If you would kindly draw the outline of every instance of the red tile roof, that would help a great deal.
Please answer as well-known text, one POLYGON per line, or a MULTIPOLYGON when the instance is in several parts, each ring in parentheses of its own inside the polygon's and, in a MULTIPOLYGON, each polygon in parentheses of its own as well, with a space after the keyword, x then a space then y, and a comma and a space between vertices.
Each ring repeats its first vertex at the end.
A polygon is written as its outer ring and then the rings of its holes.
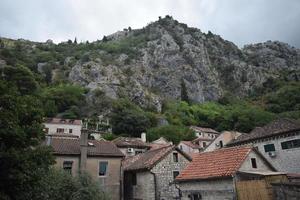
POLYGON ((122 164, 124 170, 127 171, 145 170, 149 170, 152 168, 160 161, 175 149, 179 152, 189 160, 191 160, 191 157, 186 154, 178 149, 173 145, 169 145, 169 146, 162 147, 157 149, 150 150, 146 152, 126 159, 122 164))
MULTIPOLYGON (((52 146, 55 155, 80 155, 80 139, 74 138, 64 138, 54 137, 50 139, 50 146, 52 146)), ((89 156, 106 156, 119 157, 123 157, 124 155, 112 142, 106 141, 89 140, 88 155, 89 156)))
POLYGON ((201 147, 199 145, 195 144, 191 141, 182 141, 180 142, 194 149, 198 149, 201 147))
POLYGON ((219 134, 219 132, 215 130, 210 128, 200 127, 195 126, 191 126, 190 128, 196 131, 205 132, 206 133, 210 133, 219 134))
POLYGON ((82 121, 78 119, 70 119, 54 118, 46 118, 44 123, 57 124, 62 124, 77 125, 82 125, 82 121))
POLYGON ((226 145, 231 146, 238 144, 245 143, 264 138, 272 137, 274 136, 288 133, 298 131, 300 130, 300 122, 296 120, 284 118, 280 119, 275 120, 268 124, 262 127, 257 127, 254 129, 248 134, 244 134, 240 136, 235 140, 228 144, 226 145))
POLYGON ((223 177, 228 177, 234 175, 240 167, 248 155, 252 151, 252 147, 244 146, 242 147, 238 147, 226 148, 210 152, 201 153, 193 155, 193 161, 187 165, 187 166, 180 174, 176 179, 177 181, 192 180, 205 179, 223 177))
POLYGON ((149 145, 141 140, 141 138, 122 137, 119 137, 117 138, 112 141, 116 146, 121 147, 137 148, 141 148, 146 149, 150 148, 150 145, 149 145))

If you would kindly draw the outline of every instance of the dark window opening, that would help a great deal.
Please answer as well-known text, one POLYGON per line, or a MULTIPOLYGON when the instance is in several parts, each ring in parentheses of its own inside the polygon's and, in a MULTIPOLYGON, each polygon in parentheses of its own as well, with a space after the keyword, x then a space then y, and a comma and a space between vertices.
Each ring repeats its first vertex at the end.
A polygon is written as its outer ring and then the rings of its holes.
POLYGON ((57 128, 57 133, 64 133, 64 129, 62 128, 57 128))
POLYGON ((203 142, 203 147, 206 147, 206 142, 203 142))
POLYGON ((223 146, 223 141, 221 141, 223 140, 219 141, 220 148, 224 147, 223 146))
POLYGON ((179 174, 179 171, 173 171, 173 176, 174 180, 179 174))
POLYGON ((132 185, 137 185, 137 178, 136 173, 133 173, 132 176, 132 185))
POLYGON ((266 144, 268 145, 264 145, 264 151, 267 152, 275 151, 275 145, 273 144, 266 144))
POLYGON ((135 155, 143 153, 143 151, 137 151, 136 149, 135 154, 135 155))
POLYGON ((300 146, 300 139, 294 139, 296 140, 292 140, 284 142, 281 143, 281 146, 283 150, 286 149, 299 148, 300 146))
POLYGON ((99 176, 106 176, 107 172, 107 170, 108 162, 99 162, 99 176))
POLYGON ((251 158, 252 169, 253 168, 257 168, 256 158, 251 158))
POLYGON ((68 173, 71 174, 72 174, 72 167, 73 161, 64 161, 63 164, 63 170, 68 173))
POLYGON ((190 197, 191 200, 202 200, 202 197, 200 193, 194 193, 196 194, 192 194, 190 197))
POLYGON ((72 133, 72 129, 69 129, 69 133, 71 134, 72 133))
POLYGON ((174 162, 178 162, 178 153, 173 153, 173 160, 174 162))

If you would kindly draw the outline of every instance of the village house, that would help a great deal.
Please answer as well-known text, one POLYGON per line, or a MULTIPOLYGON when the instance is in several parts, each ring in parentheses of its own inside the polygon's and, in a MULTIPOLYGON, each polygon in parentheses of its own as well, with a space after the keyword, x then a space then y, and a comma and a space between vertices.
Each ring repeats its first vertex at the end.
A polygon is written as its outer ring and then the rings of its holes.
POLYGON ((191 141, 181 141, 178 145, 177 147, 184 152, 190 155, 194 154, 195 153, 199 153, 201 149, 200 149, 199 145, 194 143, 191 141))
POLYGON ((173 182, 176 177, 182 169, 184 169, 191 160, 191 158, 173 145, 170 145, 159 148, 154 149, 138 155, 130 157, 123 162, 124 180, 124 200, 130 200, 134 199, 145 200, 156 199, 160 200, 179 199, 179 192, 176 186, 173 182))
POLYGON ((151 148, 150 149, 160 148, 163 147, 172 145, 174 144, 163 137, 162 137, 158 138, 159 139, 153 141, 150 143, 149 144, 151 148))
POLYGON ((119 137, 115 139, 112 141, 119 149, 125 156, 133 156, 138 154, 143 153, 151 148, 151 146, 150 145, 146 143, 146 135, 147 134, 143 133, 141 134, 141 138, 127 137, 119 137))
POLYGON ((67 172, 75 176, 81 171, 89 173, 93 179, 97 181, 100 185, 99 186, 105 192, 114 200, 119 200, 121 197, 122 186, 121 163, 124 157, 123 153, 111 142, 107 141, 87 140, 88 135, 83 133, 80 139, 76 137, 64 137, 52 135, 48 135, 45 143, 53 148, 53 153, 55 157, 56 162, 55 166, 61 168, 67 172))
MULTIPOLYGON (((237 194, 241 192, 241 188, 238 187, 240 182, 250 180, 257 179, 258 182, 265 174, 277 176, 281 176, 278 178, 283 180, 282 173, 275 172, 275 168, 254 148, 246 146, 241 147, 224 148, 210 152, 201 153, 194 155, 193 159, 181 173, 175 179, 177 186, 180 190, 182 200, 223 200, 242 199, 237 197, 237 194)), ((267 197, 269 195, 269 191, 265 189, 264 193, 267 197)), ((257 193, 260 191, 254 191, 250 189, 249 193, 257 193)), ((265 184, 264 179, 260 184, 265 184)), ((258 197, 253 199, 259 199, 258 197)), ((257 184, 255 185, 262 186, 257 184)))
POLYGON ((217 138, 214 139, 204 150, 204 152, 214 151, 215 150, 222 148, 228 144, 228 143, 233 141, 237 139, 238 137, 242 135, 242 133, 235 131, 224 131, 220 133, 217 138))
POLYGON ((43 124, 44 124, 45 128, 44 129, 45 133, 51 135, 58 135, 56 134, 63 135, 68 135, 80 137, 81 133, 82 125, 82 121, 77 119, 70 119, 52 118, 46 118, 43 124))
POLYGON ((244 134, 236 139, 236 140, 228 144, 228 146, 252 145, 258 149, 258 150, 277 170, 285 172, 294 173, 300 173, 300 122, 295 120, 289 119, 278 119, 262 127, 258 127, 253 130, 248 134, 244 134))
POLYGON ((190 130, 191 129, 195 132, 195 136, 198 138, 209 139, 213 140, 215 138, 219 135, 219 132, 213 129, 209 128, 193 126, 190 126, 190 130))

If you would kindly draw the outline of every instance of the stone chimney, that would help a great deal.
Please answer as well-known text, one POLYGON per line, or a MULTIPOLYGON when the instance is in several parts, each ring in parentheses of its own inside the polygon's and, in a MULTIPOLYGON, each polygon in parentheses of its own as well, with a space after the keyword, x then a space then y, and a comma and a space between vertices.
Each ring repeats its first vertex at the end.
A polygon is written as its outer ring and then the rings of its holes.
POLYGON ((80 156, 81 154, 80 161, 80 171, 82 172, 86 170, 87 155, 88 147, 88 130, 85 128, 84 127, 81 131, 80 144, 80 156))
POLYGON ((144 142, 146 142, 146 133, 142 132, 144 133, 141 133, 141 140, 144 142))

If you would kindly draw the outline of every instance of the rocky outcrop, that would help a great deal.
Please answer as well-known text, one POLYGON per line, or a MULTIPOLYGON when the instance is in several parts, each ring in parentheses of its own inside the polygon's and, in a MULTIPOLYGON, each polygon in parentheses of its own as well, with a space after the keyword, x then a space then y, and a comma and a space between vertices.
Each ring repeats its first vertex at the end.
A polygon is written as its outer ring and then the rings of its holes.
POLYGON ((218 36, 211 33, 206 34, 197 29, 188 27, 168 17, 155 22, 142 29, 129 31, 122 31, 107 37, 107 44, 122 44, 127 42, 134 45, 129 48, 137 54, 133 56, 124 52, 111 54, 109 51, 99 50, 95 59, 85 62, 79 61, 73 66, 69 75, 69 80, 87 87, 93 90, 97 88, 102 90, 110 98, 128 97, 133 101, 144 107, 152 108, 160 111, 163 99, 182 99, 184 94, 189 101, 200 102, 218 99, 228 91, 240 96, 245 96, 255 88, 261 86, 267 79, 279 77, 282 71, 300 71, 300 50, 280 42, 268 42, 246 46, 242 49, 218 36), (144 38, 139 42, 134 44, 139 38, 144 38), (110 56, 109 62, 105 58, 110 56))

